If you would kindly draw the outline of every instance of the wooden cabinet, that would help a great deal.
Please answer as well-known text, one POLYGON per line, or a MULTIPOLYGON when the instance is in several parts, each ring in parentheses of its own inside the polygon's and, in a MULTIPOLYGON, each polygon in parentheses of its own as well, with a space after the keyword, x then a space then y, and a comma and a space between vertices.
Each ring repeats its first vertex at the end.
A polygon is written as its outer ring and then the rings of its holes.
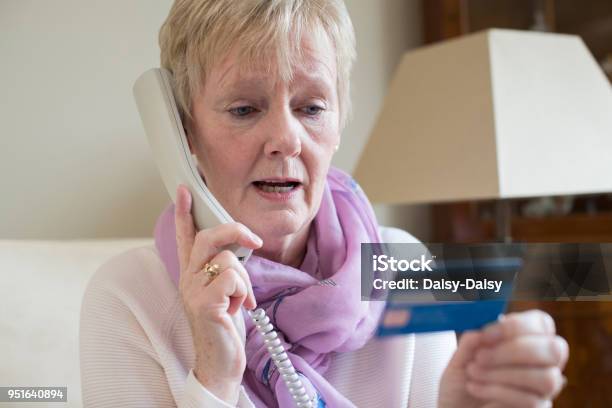
MULTIPOLYGON (((580 35, 608 76, 612 79, 612 0, 422 0, 425 43, 430 43, 489 28, 537 29, 580 35)), ((612 407, 612 302, 516 302, 510 306, 514 311, 538 308, 548 311, 555 319, 559 333, 570 342, 570 359, 565 373, 568 378, 568 386, 554 403, 558 407, 612 407)), ((526 216, 521 209, 535 199, 512 201, 511 233, 514 240, 525 242, 612 242, 612 195, 575 197, 556 197, 557 201, 572 201, 571 209, 538 216, 526 216)), ((494 201, 482 202, 464 202, 432 206, 432 238, 438 242, 485 242, 494 240, 495 230, 493 211, 494 201)))

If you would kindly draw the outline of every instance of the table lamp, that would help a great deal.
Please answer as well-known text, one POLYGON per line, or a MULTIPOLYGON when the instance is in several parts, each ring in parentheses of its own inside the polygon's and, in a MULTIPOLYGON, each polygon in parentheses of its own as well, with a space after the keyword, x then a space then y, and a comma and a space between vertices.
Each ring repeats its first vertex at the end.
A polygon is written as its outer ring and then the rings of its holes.
MULTIPOLYGON (((418 49, 405 54, 394 75, 380 115, 359 160, 354 175, 373 203, 427 203, 500 198, 500 206, 507 209, 507 198, 612 192, 612 87, 601 69, 579 36, 513 30, 491 29, 418 49)), ((498 220, 498 238, 508 240, 508 210, 498 220)))

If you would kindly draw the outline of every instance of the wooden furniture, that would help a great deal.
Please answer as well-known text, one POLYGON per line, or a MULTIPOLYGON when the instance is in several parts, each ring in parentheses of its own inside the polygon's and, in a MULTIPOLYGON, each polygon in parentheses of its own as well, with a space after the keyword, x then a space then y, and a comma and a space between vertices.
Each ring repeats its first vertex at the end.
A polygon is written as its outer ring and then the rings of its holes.
MULTIPOLYGON (((612 0, 422 0, 425 43, 431 43, 488 28, 540 29, 580 35, 612 80, 612 0)), ((513 311, 535 308, 546 310, 554 317, 559 333, 570 342, 570 359, 565 372, 569 384, 555 402, 556 407, 612 407, 612 302, 516 302, 510 306, 513 311)), ((527 217, 522 210, 534 200, 512 201, 511 206, 512 215, 511 232, 513 240, 527 242, 612 242, 612 198, 607 195, 584 197, 572 197, 573 203, 571 211, 566 210, 540 217, 527 217)), ((432 205, 432 238, 438 242, 485 242, 495 240, 494 202, 472 202, 432 205)))
POLYGON ((555 32, 574 34, 581 36, 595 57, 601 64, 608 76, 612 81, 612 2, 607 0, 441 0, 422 0, 424 17, 424 39, 426 44, 458 36, 488 28, 540 29, 555 32))

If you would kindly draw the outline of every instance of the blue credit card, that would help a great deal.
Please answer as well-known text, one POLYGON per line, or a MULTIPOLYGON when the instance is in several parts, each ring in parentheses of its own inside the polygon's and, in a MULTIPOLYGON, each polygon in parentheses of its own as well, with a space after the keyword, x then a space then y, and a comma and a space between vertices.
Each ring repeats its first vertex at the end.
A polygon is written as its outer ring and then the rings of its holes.
POLYGON ((481 300, 477 301, 440 303, 418 304, 400 304, 396 305, 388 304, 384 312, 377 331, 377 336, 381 337, 413 333, 443 331, 451 330, 461 332, 467 330, 479 329, 488 323, 496 320, 505 311, 507 300, 481 300))
MULTIPOLYGON (((467 301, 457 300, 450 301, 446 300, 430 301, 422 303, 418 301, 411 302, 405 294, 394 297, 394 293, 390 293, 376 333, 380 337, 417 333, 441 331, 462 331, 479 329, 491 322, 496 321, 506 308, 512 292, 512 285, 505 284, 503 291, 494 298, 487 298, 483 300, 471 300, 467 301)), ((522 265, 522 260, 517 258, 505 258, 505 259, 470 261, 470 276, 473 276, 474 272, 486 275, 501 272, 515 276, 522 265)), ((447 262, 444 273, 446 275, 460 276, 466 271, 461 262, 447 262)))

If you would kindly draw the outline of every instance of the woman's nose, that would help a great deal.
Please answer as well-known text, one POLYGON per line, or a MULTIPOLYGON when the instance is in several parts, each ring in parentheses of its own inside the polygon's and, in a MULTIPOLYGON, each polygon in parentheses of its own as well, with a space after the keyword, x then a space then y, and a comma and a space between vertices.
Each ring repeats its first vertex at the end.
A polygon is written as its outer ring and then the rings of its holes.
POLYGON ((295 117, 290 109, 280 109, 275 112, 271 111, 268 115, 265 132, 266 132, 266 143, 264 147, 265 154, 270 157, 277 157, 281 158, 290 157, 297 157, 301 152, 301 133, 302 131, 300 121, 295 117))

